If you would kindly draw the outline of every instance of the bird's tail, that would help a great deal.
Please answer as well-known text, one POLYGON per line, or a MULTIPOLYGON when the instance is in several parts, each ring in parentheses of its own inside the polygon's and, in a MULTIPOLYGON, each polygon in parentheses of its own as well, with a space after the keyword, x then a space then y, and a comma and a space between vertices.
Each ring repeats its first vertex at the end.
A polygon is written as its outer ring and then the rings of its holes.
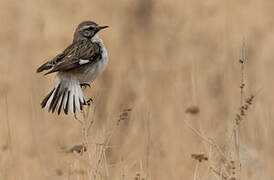
POLYGON ((49 112, 55 113, 53 112, 57 111, 58 115, 61 113, 63 107, 63 109, 65 114, 69 113, 68 112, 68 108, 72 112, 70 113, 75 114, 77 109, 82 112, 82 107, 85 103, 84 97, 80 86, 79 81, 71 76, 59 76, 58 82, 56 84, 54 88, 44 99, 41 103, 42 108, 48 108, 49 112))

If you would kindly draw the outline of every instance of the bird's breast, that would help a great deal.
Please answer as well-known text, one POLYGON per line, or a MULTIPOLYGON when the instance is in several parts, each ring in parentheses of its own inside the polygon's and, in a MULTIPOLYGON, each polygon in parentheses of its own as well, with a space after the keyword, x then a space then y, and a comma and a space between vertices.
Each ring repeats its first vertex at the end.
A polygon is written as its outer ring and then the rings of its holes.
POLYGON ((78 70, 77 76, 81 84, 82 83, 86 82, 90 82, 94 81, 96 77, 104 71, 108 63, 108 57, 107 52, 104 46, 102 46, 101 49, 101 56, 99 56, 100 60, 99 58, 95 63, 92 63, 85 65, 81 71, 80 73, 78 70))

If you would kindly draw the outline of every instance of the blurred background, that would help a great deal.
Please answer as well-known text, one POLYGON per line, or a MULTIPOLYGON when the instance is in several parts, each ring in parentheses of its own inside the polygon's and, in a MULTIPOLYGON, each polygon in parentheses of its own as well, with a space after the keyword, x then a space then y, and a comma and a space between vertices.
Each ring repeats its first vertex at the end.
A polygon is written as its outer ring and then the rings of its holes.
MULTIPOLYGON (((76 1, 54 0, 12 0, 6 1, 0 0, 0 119, 0 179, 8 180, 13 179, 69 179, 68 173, 74 164, 75 157, 59 151, 63 148, 68 148, 76 144, 81 144, 81 125, 71 116, 51 114, 40 108, 40 103, 43 98, 53 87, 56 75, 45 76, 35 73, 37 67, 59 53, 71 43, 74 30, 82 20, 92 20, 102 25, 110 25, 109 29, 100 32, 100 36, 104 41, 109 53, 109 64, 105 72, 98 78, 92 86, 84 91, 86 97, 93 96, 96 103, 90 107, 95 109, 95 131, 99 134, 108 130, 116 122, 124 108, 132 108, 130 117, 125 120, 111 139, 112 148, 107 154, 107 159, 110 179, 121 179, 122 171, 126 171, 126 179, 133 179, 138 172, 144 171, 150 179, 192 179, 196 163, 191 157, 192 153, 208 153, 208 147, 184 124, 185 119, 194 127, 213 139, 222 147, 225 143, 229 128, 238 110, 240 97, 239 88, 241 73, 238 60, 241 55, 242 43, 246 42, 248 62, 245 67, 246 95, 260 92, 241 125, 242 165, 242 179, 271 179, 274 175, 273 153, 274 143, 271 139, 273 134, 274 126, 272 119, 274 104, 274 86, 271 81, 273 70, 274 25, 273 14, 274 2, 266 0, 233 0, 229 1, 207 0, 192 1, 188 0, 136 0, 102 1, 80 0, 76 1), (199 113, 193 116, 186 114, 186 109, 193 106, 199 108, 199 113)), ((93 132, 89 139, 97 138, 93 132)))

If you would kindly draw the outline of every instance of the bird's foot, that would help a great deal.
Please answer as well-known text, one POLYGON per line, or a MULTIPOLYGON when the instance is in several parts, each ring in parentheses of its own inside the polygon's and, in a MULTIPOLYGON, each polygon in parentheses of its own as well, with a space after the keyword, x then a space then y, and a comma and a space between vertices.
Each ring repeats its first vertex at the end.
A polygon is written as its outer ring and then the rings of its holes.
POLYGON ((90 87, 89 88, 91 87, 90 84, 86 83, 81 83, 80 86, 81 88, 85 87, 84 88, 90 87))
POLYGON ((93 104, 94 102, 92 98, 89 98, 87 101, 86 99, 84 105, 90 106, 92 102, 93 104))

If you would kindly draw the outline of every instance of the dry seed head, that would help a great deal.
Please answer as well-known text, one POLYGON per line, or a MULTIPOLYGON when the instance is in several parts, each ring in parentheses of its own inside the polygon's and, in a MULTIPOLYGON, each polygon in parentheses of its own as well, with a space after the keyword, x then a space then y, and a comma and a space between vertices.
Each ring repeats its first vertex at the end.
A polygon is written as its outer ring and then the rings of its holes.
POLYGON ((245 86, 245 84, 243 83, 241 83, 240 87, 242 90, 245 86))
POLYGON ((200 162, 209 160, 208 159, 208 157, 203 154, 191 154, 191 158, 199 161, 200 162))
POLYGON ((199 113, 200 111, 199 107, 197 106, 191 106, 187 108, 186 107, 185 113, 192 114, 190 115, 195 115, 199 113))
POLYGON ((245 111, 241 109, 241 116, 245 116, 245 111))
POLYGON ((83 145, 75 145, 66 152, 71 153, 77 153, 82 155, 83 153, 87 151, 87 147, 83 145))
POLYGON ((243 64, 245 62, 241 59, 239 59, 239 63, 243 64))
POLYGON ((136 172, 136 174, 134 178, 134 180, 140 180, 140 173, 138 172, 136 172))
POLYGON ((236 121, 236 125, 239 125, 244 116, 246 115, 250 105, 252 105, 253 101, 254 101, 255 95, 250 95, 245 101, 243 105, 241 106, 239 112, 240 110, 240 112, 236 114, 235 121, 236 121))
POLYGON ((118 120, 117 121, 116 125, 119 126, 121 121, 124 121, 129 119, 130 113, 132 110, 132 108, 124 108, 121 113, 118 120))

